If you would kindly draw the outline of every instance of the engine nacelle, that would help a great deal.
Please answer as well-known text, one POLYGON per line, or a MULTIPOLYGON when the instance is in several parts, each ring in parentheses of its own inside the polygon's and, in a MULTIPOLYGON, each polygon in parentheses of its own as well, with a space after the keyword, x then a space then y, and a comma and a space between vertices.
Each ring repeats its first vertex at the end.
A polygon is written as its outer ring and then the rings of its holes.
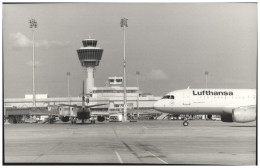
POLYGON ((251 122, 256 120, 256 109, 254 108, 236 108, 238 109, 234 109, 233 108, 232 113, 225 113, 221 115, 221 121, 226 122, 235 122, 242 123, 251 122))
POLYGON ((68 122, 69 121, 69 117, 67 116, 65 116, 60 119, 64 122, 68 122))
POLYGON ((256 109, 254 108, 238 108, 234 110, 233 110, 232 114, 232 118, 234 122, 242 123, 255 121, 256 119, 256 109))
POLYGON ((226 114, 222 114, 221 117, 221 121, 224 122, 233 122, 232 114, 230 113, 224 113, 226 114))
POLYGON ((97 120, 100 122, 103 122, 105 119, 105 117, 103 116, 97 116, 97 120))

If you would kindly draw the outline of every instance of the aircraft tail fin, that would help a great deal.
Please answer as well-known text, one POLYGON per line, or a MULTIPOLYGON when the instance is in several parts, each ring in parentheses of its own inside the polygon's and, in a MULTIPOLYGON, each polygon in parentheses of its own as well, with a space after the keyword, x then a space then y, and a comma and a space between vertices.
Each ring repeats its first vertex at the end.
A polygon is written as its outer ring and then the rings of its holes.
POLYGON ((83 81, 83 90, 82 95, 83 93, 82 98, 82 107, 85 108, 85 99, 84 86, 84 79, 83 81))

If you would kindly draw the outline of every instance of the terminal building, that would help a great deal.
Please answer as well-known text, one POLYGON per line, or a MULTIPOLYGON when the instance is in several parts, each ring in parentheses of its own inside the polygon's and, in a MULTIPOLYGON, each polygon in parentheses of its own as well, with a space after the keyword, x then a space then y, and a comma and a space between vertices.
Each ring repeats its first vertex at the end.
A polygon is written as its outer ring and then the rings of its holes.
MULTIPOLYGON (((82 96, 74 97, 70 97, 52 98, 45 94, 36 94, 36 104, 37 110, 31 108, 32 106, 32 95, 26 94, 24 98, 10 98, 4 99, 4 110, 6 116, 15 115, 34 115, 36 116, 54 114, 58 114, 60 110, 78 110, 76 109, 59 105, 62 104, 73 104, 82 105, 82 96)), ((93 87, 91 91, 88 94, 89 101, 89 105, 96 104, 107 104, 105 105, 92 108, 92 113, 97 114, 111 114, 121 112, 123 111, 124 99, 124 87, 122 87, 123 79, 122 77, 118 77, 109 77, 106 86, 102 87, 93 87)), ((162 97, 157 97, 151 94, 144 94, 140 92, 138 87, 126 87, 127 95, 127 112, 136 115, 152 114, 158 116, 162 113, 153 109, 153 104, 162 97)))
MULTIPOLYGON (((122 85, 123 77, 109 77, 109 82, 107 86, 101 87, 93 87, 92 91, 88 94, 89 100, 89 104, 98 104, 102 103, 107 104, 102 106, 94 108, 93 109, 97 111, 120 111, 123 107, 124 86, 123 88, 122 85)), ((149 109, 153 108, 153 103, 161 98, 154 96, 151 94, 144 94, 141 92, 139 93, 139 87, 126 87, 127 95, 127 105, 128 109, 149 109)), ((36 107, 49 107, 49 109, 54 106, 59 106, 59 104, 69 104, 67 103, 81 105, 82 98, 80 96, 76 97, 70 97, 52 98, 45 94, 36 94, 36 107)), ((7 107, 22 108, 32 107, 32 95, 26 94, 24 98, 8 98, 4 99, 4 107, 9 108, 7 107)))

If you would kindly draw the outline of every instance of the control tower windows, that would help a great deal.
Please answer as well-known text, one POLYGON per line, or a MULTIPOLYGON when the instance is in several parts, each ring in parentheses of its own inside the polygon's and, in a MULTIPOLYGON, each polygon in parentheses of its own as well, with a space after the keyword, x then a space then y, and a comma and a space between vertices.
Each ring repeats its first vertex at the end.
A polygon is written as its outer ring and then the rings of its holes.
POLYGON ((116 79, 116 82, 122 82, 122 79, 116 79))

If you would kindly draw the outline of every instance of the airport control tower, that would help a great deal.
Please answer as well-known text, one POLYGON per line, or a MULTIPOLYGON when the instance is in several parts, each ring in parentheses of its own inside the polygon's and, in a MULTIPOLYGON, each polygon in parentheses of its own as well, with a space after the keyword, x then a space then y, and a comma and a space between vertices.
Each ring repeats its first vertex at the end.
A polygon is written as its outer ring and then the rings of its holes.
POLYGON ((86 39, 82 40, 83 45, 84 46, 77 50, 79 60, 80 60, 82 68, 83 67, 84 67, 87 73, 86 84, 86 93, 89 94, 91 93, 94 86, 94 75, 95 67, 98 66, 103 54, 103 49, 96 47, 97 41, 97 40, 89 38, 90 39, 86 39))

